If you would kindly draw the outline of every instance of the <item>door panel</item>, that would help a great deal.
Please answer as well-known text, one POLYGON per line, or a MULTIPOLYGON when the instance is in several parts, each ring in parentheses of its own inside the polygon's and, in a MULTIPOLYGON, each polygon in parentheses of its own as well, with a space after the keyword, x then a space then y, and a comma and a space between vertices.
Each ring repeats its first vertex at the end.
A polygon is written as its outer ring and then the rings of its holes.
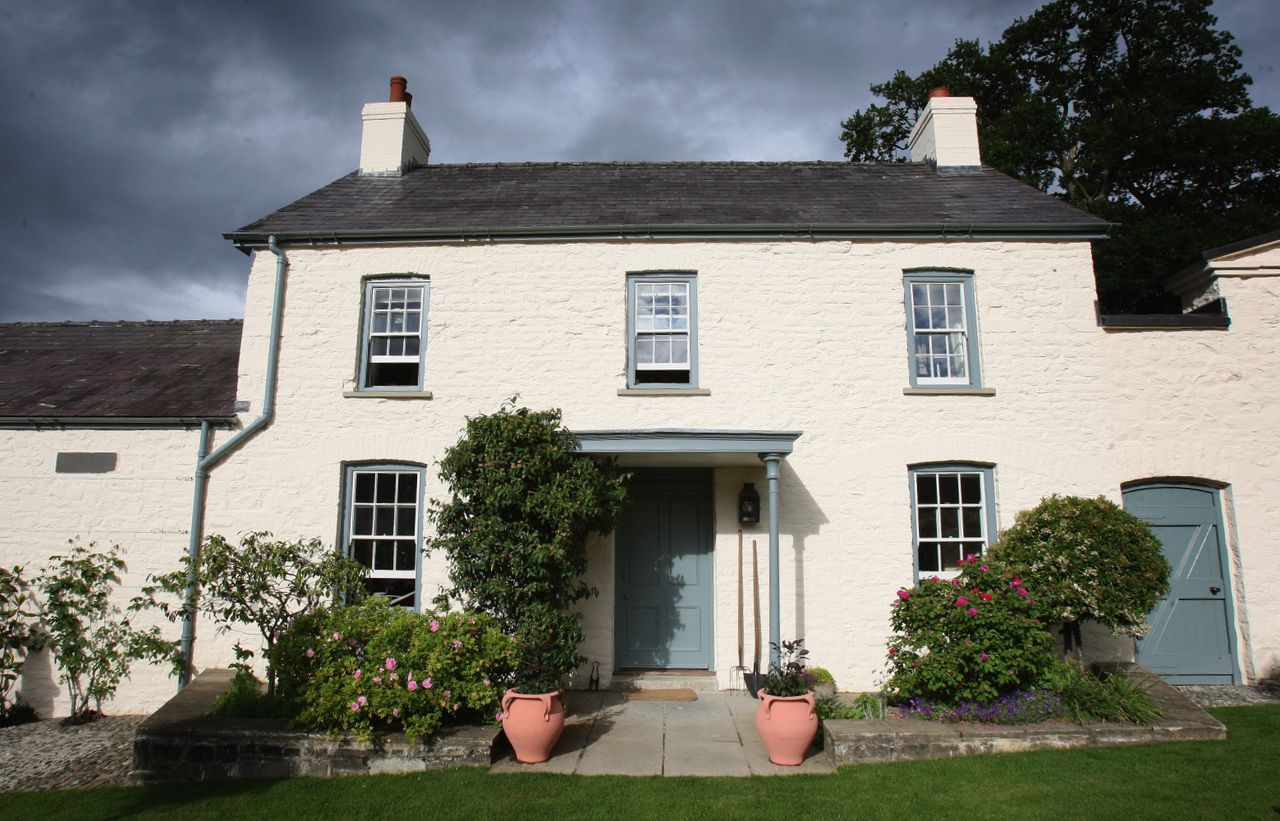
POLYGON ((1226 566, 1218 491, 1206 487, 1161 483, 1133 487, 1124 491, 1125 508, 1151 525, 1172 568, 1169 593, 1150 614, 1151 631, 1138 642, 1138 661, 1174 683, 1231 683, 1236 680, 1233 614, 1226 566))
POLYGON ((712 662, 712 573, 711 476, 708 470, 638 472, 629 488, 628 505, 616 530, 617 667, 710 669, 712 662))

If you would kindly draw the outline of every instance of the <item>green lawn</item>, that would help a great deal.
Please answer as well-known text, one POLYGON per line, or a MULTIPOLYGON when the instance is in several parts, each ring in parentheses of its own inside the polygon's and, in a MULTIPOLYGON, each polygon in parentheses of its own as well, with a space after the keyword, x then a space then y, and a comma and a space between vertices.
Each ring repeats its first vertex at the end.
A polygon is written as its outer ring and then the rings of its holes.
POLYGON ((517 818, 664 818, 888 818, 960 818, 1215 819, 1280 819, 1280 706, 1230 708, 1211 711, 1230 728, 1228 741, 1061 751, 848 767, 836 775, 727 779, 595 777, 490 774, 483 770, 459 770, 425 774, 325 780, 303 779, 0 795, 0 819, 141 817, 146 818, 273 819, 457 818, 480 819, 517 818))

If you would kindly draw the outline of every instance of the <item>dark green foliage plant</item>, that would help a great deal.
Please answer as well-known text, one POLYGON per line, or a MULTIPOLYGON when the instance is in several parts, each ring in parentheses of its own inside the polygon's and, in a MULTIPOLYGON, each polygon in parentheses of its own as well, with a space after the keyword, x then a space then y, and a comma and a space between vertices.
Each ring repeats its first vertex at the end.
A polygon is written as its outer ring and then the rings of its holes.
POLYGON ((1163 712, 1146 687, 1118 671, 1094 671, 1087 669, 1075 659, 1056 664, 1046 683, 1047 687, 1060 694, 1066 717, 1074 722, 1101 721, 1149 724, 1163 716, 1163 712))
POLYGON ((611 533, 625 499, 625 485, 610 467, 579 454, 573 434, 561 425, 561 411, 515 408, 514 399, 494 413, 467 418, 465 433, 441 460, 440 477, 450 488, 450 496, 431 510, 437 533, 429 548, 446 553, 452 586, 447 592, 469 609, 491 614, 504 631, 515 638, 519 653, 518 683, 522 692, 547 692, 559 689, 560 679, 584 661, 577 649, 584 637, 580 614, 572 610, 575 603, 597 593, 581 579, 586 569, 586 537, 591 533, 611 533))
POLYGON ((910 589, 899 590, 890 616, 894 634, 888 644, 886 695, 895 703, 920 698, 945 704, 993 701, 1009 691, 1037 686, 1055 663, 1052 640, 1038 617, 1037 592, 1025 585, 1015 572, 993 561, 975 556, 963 559, 959 576, 946 580, 931 576, 910 589))
MULTIPOLYGON (((363 594, 363 579, 368 569, 325 545, 318 539, 278 540, 269 531, 243 533, 237 546, 216 533, 205 538, 194 564, 189 555, 183 554, 181 570, 151 578, 151 584, 143 589, 148 602, 160 608, 172 621, 188 615, 184 594, 189 581, 194 579, 198 593, 194 608, 209 615, 223 632, 243 623, 257 628, 263 640, 262 656, 269 660, 276 640, 297 616, 336 599, 342 593, 356 598, 363 594), (170 604, 175 597, 180 604, 170 604), (161 592, 170 598, 157 597, 161 592)), ((268 661, 267 674, 268 694, 275 693, 275 671, 268 661)), ((236 645, 242 663, 254 653, 236 645)))
POLYGON ((804 639, 796 639, 791 641, 783 640, 780 646, 771 642, 770 648, 778 651, 778 662, 771 664, 764 688, 770 695, 784 697, 801 696, 813 689, 816 678, 806 667, 809 652, 803 645, 804 639))
POLYGON ((101 701, 111 697, 135 660, 148 660, 158 663, 174 663, 176 656, 175 644, 162 638, 158 627, 138 628, 131 623, 139 608, 136 602, 125 612, 111 602, 126 569, 119 544, 100 552, 93 541, 87 547, 72 538, 68 553, 53 556, 37 583, 43 602, 43 619, 48 635, 48 644, 69 697, 72 721, 86 720, 101 714, 101 701))
POLYGON ((237 668, 230 688, 216 699, 209 713, 209 715, 243 718, 284 718, 288 716, 278 695, 268 695, 264 684, 246 667, 237 668))
POLYGON ((1280 116, 1252 105, 1238 47, 1210 12, 1210 0, 1052 0, 1026 18, 1014 21, 994 43, 959 39, 939 62, 915 76, 899 70, 890 80, 870 86, 882 101, 855 113, 842 124, 847 157, 855 161, 904 160, 908 136, 933 86, 977 99, 982 161, 1119 226, 1095 249, 1098 291, 1105 313, 1177 312, 1175 301, 1159 287, 1158 277, 1176 270, 1207 249, 1272 230, 1280 221, 1280 116))
POLYGON ((279 696, 286 713, 309 729, 332 733, 350 732, 365 738, 379 730, 400 730, 413 739, 427 738, 443 724, 496 721, 503 689, 513 680, 519 656, 517 646, 490 615, 469 612, 419 613, 388 605, 383 597, 371 597, 354 606, 321 609, 298 616, 272 649, 272 664, 279 674, 279 696))
POLYGON ((851 704, 843 700, 838 696, 832 695, 817 697, 816 702, 817 713, 820 722, 832 719, 883 720, 886 716, 886 701, 882 693, 860 693, 851 704))
POLYGON ((24 576, 22 567, 15 566, 10 568, 0 567, 0 726, 5 726, 28 714, 30 709, 20 710, 13 697, 13 691, 18 681, 28 653, 42 645, 43 638, 38 626, 38 615, 31 600, 30 585, 24 576))
POLYGON ((1048 621, 1076 622, 1090 618, 1120 631, 1141 635, 1147 627, 1145 618, 1168 589, 1169 565, 1161 552, 1160 543, 1147 524, 1104 497, 1090 498, 1052 495, 1035 507, 1019 513, 1013 525, 1001 533, 998 542, 990 548, 990 556, 1008 564, 1035 593, 1042 617, 1048 621))
POLYGON ((813 678, 814 683, 835 686, 835 681, 834 676, 827 668, 821 667, 810 667, 809 671, 813 678))

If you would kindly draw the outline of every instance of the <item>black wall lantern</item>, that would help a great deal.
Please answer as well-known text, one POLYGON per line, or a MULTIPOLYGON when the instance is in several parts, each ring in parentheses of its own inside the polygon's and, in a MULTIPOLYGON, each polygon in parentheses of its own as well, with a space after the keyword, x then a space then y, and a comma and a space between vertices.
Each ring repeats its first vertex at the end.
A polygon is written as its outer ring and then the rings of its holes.
POLYGON ((746 524, 758 523, 760 519, 760 495, 755 489, 753 483, 745 483, 738 497, 738 504, 739 522, 746 524))

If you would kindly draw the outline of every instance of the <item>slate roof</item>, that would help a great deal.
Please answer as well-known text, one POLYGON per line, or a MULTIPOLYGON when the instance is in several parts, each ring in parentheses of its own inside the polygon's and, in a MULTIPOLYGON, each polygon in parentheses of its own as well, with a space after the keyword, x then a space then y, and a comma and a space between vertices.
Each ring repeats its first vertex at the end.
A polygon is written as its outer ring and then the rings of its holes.
POLYGON ((233 416, 242 322, 238 320, 161 322, 117 322, 0 324, 0 423, 18 418, 63 419, 219 419, 233 416))
POLYGON ((911 230, 963 232, 974 228, 1103 234, 1109 224, 990 168, 942 174, 926 164, 672 162, 664 163, 554 163, 427 165, 398 176, 363 176, 353 172, 275 212, 225 236, 242 244, 260 244, 270 233, 286 239, 360 238, 380 234, 419 236, 458 234, 569 233, 576 229, 594 229, 601 233, 624 227, 663 231, 729 228, 741 231, 850 229, 896 233, 911 230))

